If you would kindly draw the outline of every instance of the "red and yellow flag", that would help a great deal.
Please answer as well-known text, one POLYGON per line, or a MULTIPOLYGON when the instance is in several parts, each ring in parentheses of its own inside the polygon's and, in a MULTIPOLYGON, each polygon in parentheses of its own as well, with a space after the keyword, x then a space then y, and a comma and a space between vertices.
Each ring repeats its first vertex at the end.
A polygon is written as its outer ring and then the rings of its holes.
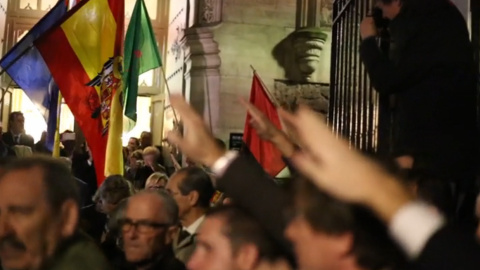
POLYGON ((83 132, 92 154, 96 170, 98 185, 102 182, 106 176, 113 174, 123 174, 122 144, 121 140, 122 130, 122 87, 121 70, 123 46, 124 6, 124 0, 84 0, 79 3, 68 13, 63 21, 37 41, 35 45, 42 55, 66 102, 83 132))

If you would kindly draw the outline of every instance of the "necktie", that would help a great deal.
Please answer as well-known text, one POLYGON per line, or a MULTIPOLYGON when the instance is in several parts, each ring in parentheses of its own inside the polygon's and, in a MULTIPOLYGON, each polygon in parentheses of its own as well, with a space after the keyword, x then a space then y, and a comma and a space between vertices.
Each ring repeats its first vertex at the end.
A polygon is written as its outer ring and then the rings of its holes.
POLYGON ((180 243, 191 235, 187 230, 182 229, 179 234, 178 239, 178 243, 180 243))
POLYGON ((15 142, 16 144, 20 144, 20 135, 16 135, 15 138, 15 142))

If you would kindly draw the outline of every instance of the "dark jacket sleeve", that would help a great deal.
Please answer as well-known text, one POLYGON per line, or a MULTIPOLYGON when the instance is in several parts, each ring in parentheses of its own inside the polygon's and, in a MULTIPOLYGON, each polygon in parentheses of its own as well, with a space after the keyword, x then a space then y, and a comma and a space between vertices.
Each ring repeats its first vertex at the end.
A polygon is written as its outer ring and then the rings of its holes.
POLYGON ((372 82, 377 91, 381 93, 396 93, 407 90, 429 79, 440 80, 445 76, 455 72, 459 69, 469 69, 472 62, 471 44, 469 38, 468 30, 464 19, 456 7, 447 1, 428 0, 428 1, 407 1, 401 12, 390 24, 390 30, 392 39, 390 57, 382 53, 378 47, 374 37, 365 39, 360 45, 360 56, 366 68, 372 82))
POLYGON ((217 180, 217 185, 218 189, 224 192, 227 196, 232 198, 235 203, 246 210, 269 232, 274 241, 280 245, 290 261, 295 262, 291 245, 284 236, 284 231, 287 224, 283 214, 289 203, 288 194, 275 184, 273 180, 267 175, 259 164, 254 161, 239 155, 230 165, 222 177, 217 180))
POLYGON ((402 56, 398 63, 394 64, 386 55, 381 52, 376 42, 375 37, 371 37, 362 41, 360 48, 360 56, 365 66, 371 81, 377 92, 388 94, 394 94, 408 89, 413 85, 417 84, 428 73, 431 68, 430 63, 426 60, 421 48, 418 47, 414 50, 402 52, 402 56))
POLYGON ((416 262, 417 269, 453 270, 451 269, 464 270, 476 270, 480 269, 480 245, 473 235, 465 233, 463 233, 457 229, 450 227, 444 227, 432 236, 418 258, 416 262))

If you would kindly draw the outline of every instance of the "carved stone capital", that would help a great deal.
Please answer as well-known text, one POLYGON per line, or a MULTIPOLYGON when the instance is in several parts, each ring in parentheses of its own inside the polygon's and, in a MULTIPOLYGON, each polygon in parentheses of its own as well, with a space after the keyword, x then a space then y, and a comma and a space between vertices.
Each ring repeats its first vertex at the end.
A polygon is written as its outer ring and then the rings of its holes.
POLYGON ((196 19, 195 26, 213 26, 221 23, 222 19, 222 8, 223 0, 197 0, 196 8, 196 19))
POLYGON ((280 65, 285 71, 285 76, 287 80, 302 83, 308 82, 311 83, 319 83, 319 76, 320 58, 323 47, 327 39, 328 35, 319 28, 313 27, 299 29, 292 33, 278 44, 273 51, 273 55, 280 65))
POLYGON ((292 41, 294 50, 295 58, 295 62, 301 77, 301 81, 311 82, 314 80, 313 75, 317 70, 320 65, 320 58, 327 35, 318 28, 304 28, 294 32, 292 36, 292 41))
POLYGON ((206 27, 193 27, 186 30, 184 37, 181 42, 185 55, 185 62, 187 66, 185 72, 185 76, 189 76, 189 72, 195 72, 196 70, 212 72, 219 72, 221 61, 219 54, 220 52, 218 44, 214 39, 213 31, 206 27))

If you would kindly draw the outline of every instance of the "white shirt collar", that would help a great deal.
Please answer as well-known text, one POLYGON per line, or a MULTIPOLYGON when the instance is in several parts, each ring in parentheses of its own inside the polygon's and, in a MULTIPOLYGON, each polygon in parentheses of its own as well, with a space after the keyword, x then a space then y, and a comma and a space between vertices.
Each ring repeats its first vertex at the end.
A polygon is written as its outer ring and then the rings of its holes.
POLYGON ((184 227, 182 228, 191 234, 191 235, 195 234, 199 227, 203 222, 205 219, 205 215, 203 215, 200 217, 194 222, 189 226, 188 227, 184 227))

